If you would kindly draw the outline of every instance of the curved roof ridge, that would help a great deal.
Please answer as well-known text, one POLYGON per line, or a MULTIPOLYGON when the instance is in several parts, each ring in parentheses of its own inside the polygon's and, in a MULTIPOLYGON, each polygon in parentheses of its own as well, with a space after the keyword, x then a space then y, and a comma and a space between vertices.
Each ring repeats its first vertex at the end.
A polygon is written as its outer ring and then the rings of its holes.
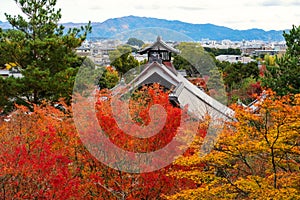
MULTIPOLYGON (((180 51, 166 44, 167 43, 163 41, 161 36, 158 36, 156 42, 155 42, 149 46, 148 46, 143 49, 138 51, 138 53, 143 54, 144 54, 150 50, 152 49, 156 49, 156 47, 158 51, 160 46, 161 47, 162 47, 167 50, 173 53, 179 54, 180 52, 180 51)), ((161 50, 163 50, 162 48, 161 50)))

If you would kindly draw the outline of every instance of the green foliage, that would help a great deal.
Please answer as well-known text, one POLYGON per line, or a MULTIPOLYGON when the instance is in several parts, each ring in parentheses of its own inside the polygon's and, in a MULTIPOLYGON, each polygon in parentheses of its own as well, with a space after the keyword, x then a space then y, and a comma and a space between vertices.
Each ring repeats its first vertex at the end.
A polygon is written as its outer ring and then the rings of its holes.
POLYGON ((252 77, 254 76, 249 76, 251 77, 244 78, 240 84, 236 85, 234 90, 232 91, 231 92, 231 99, 233 103, 234 103, 240 100, 243 103, 247 105, 254 101, 255 99, 253 95, 255 94, 258 95, 262 92, 261 91, 260 82, 256 81, 258 80, 252 77), (256 86, 258 87, 255 87, 256 86))
POLYGON ((213 54, 214 56, 223 55, 241 55, 241 51, 240 49, 236 49, 232 48, 224 49, 214 48, 204 47, 204 50, 208 52, 213 54))
POLYGON ((144 42, 143 41, 136 38, 129 38, 126 44, 134 46, 142 47, 144 44, 144 42))
POLYGON ((245 64, 240 62, 236 63, 222 62, 216 60, 216 64, 218 68, 221 72, 223 77, 224 84, 226 88, 226 92, 228 93, 228 102, 230 103, 235 102, 239 99, 243 101, 243 103, 249 103, 254 100, 252 96, 255 93, 260 91, 260 86, 259 82, 257 88, 252 88, 253 84, 257 84, 259 77, 259 70, 257 62, 252 62, 245 64))
POLYGON ((119 73, 124 74, 129 70, 135 67, 139 66, 139 62, 136 60, 134 58, 131 54, 132 50, 132 48, 128 46, 124 45, 125 46, 118 46, 116 50, 110 52, 109 55, 112 67, 113 65, 119 73))
POLYGON ((225 69, 231 65, 231 63, 227 61, 220 61, 216 59, 215 60, 217 68, 223 72, 225 69))
POLYGON ((227 104, 227 98, 225 85, 223 80, 221 72, 216 68, 215 68, 210 71, 210 76, 207 82, 207 88, 209 89, 209 93, 212 97, 220 102, 225 105, 227 104))
POLYGON ((264 55, 264 61, 267 66, 275 66, 275 61, 276 57, 268 54, 264 55))
POLYGON ((119 79, 119 77, 117 71, 112 69, 112 67, 107 67, 104 71, 102 75, 99 80, 99 85, 100 89, 106 88, 109 89, 113 88, 118 83, 119 79))
POLYGON ((4 79, 0 76, 0 94, 1 92, 0 99, 0 108, 5 106, 8 102, 8 99, 6 95, 2 95, 6 93, 5 91, 9 88, 6 88, 6 84, 4 83, 6 83, 4 79))
POLYGON ((114 50, 109 52, 109 58, 111 62, 113 62, 122 55, 128 53, 132 52, 131 51, 131 47, 123 45, 124 46, 119 46, 114 50))
POLYGON ((104 70, 104 69, 100 67, 98 69, 97 67, 93 61, 88 58, 86 58, 82 63, 77 73, 76 80, 75 79, 76 82, 73 87, 73 90, 74 94, 79 94, 85 97, 89 96, 94 89, 98 86, 100 76, 101 76, 104 70))
POLYGON ((300 26, 295 26, 288 32, 284 32, 283 36, 284 36, 286 42, 287 48, 286 54, 282 57, 276 60, 276 66, 267 66, 267 72, 265 73, 265 77, 262 82, 264 86, 268 87, 276 91, 279 95, 283 95, 291 93, 293 94, 300 93, 300 61, 299 63, 300 55, 300 26))
POLYGON ((193 75, 191 74, 196 74, 197 72, 197 71, 189 61, 188 61, 180 55, 174 55, 173 57, 174 61, 173 59, 173 67, 174 65, 175 69, 180 70, 186 70, 189 76, 193 75))
POLYGON ((209 75, 211 70, 215 67, 214 59, 212 57, 209 53, 205 52, 203 48, 200 44, 191 42, 183 42, 178 45, 175 47, 181 51, 180 55, 174 57, 174 61, 173 62, 176 69, 186 69, 191 76, 200 74, 204 76, 205 75, 209 75))
MULTIPOLYGON (((69 68, 75 68, 80 66, 81 59, 75 53, 74 49, 80 46, 82 42, 86 39, 87 34, 91 31, 90 23, 84 27, 77 29, 69 29, 66 34, 63 26, 58 24, 61 17, 61 10, 55 10, 56 0, 16 0, 17 4, 21 9, 26 18, 20 15, 16 16, 5 14, 8 21, 15 29, 4 32, 0 32, 0 65, 11 62, 17 63, 21 70, 23 77, 15 80, 16 86, 13 96, 6 91, 6 95, 13 99, 25 99, 32 103, 38 103, 45 99, 47 100, 56 101, 60 98, 66 98, 70 100, 71 90, 70 88, 74 80, 76 70, 69 68), (64 76, 68 80, 62 80, 64 76)), ((11 84, 6 80, 6 85, 11 84)))
POLYGON ((78 68, 68 68, 65 70, 61 71, 57 73, 52 77, 51 76, 50 80, 53 85, 53 87, 49 88, 51 97, 52 97, 51 101, 56 101, 62 98, 64 99, 66 103, 70 104, 72 96, 71 95, 73 91, 73 88, 76 75, 78 71, 78 68), (55 90, 52 91, 50 90, 51 88, 55 90))
POLYGON ((256 62, 251 62, 246 64, 240 63, 242 62, 234 63, 230 64, 229 62, 217 62, 217 66, 222 70, 224 79, 224 82, 227 87, 228 88, 232 88, 232 86, 240 84, 245 78, 252 77, 256 79, 258 79, 259 75, 259 70, 258 66, 256 62))

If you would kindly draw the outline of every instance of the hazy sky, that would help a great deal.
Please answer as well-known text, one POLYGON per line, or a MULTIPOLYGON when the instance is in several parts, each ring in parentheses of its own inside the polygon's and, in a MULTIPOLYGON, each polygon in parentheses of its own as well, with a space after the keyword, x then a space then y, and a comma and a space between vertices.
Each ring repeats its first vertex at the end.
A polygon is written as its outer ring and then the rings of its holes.
MULTIPOLYGON (((88 22, 89 20, 93 22, 102 22, 107 19, 131 15, 183 21, 187 22, 200 24, 205 23, 211 23, 236 29, 261 28, 265 30, 275 30, 290 29, 293 25, 300 25, 300 0, 211 0, 57 0, 57 7, 62 9, 62 22, 88 22)), ((0 0, 0 21, 6 21, 4 14, 5 12, 13 15, 20 13, 19 9, 13 0, 0 0)))

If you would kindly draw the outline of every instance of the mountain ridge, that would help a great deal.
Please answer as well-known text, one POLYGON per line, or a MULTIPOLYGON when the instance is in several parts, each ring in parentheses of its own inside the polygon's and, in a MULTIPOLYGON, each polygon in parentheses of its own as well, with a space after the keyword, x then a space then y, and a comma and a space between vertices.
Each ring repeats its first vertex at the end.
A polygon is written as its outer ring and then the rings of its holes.
MULTIPOLYGON (((131 15, 122 17, 108 19, 102 22, 92 22, 93 31, 89 36, 89 38, 116 38, 120 37, 125 40, 129 37, 135 37, 144 40, 154 40, 157 35, 161 35, 166 40, 180 41, 181 40, 191 40, 198 41, 204 39, 215 40, 219 41, 224 40, 240 41, 245 40, 280 41, 284 41, 282 34, 284 30, 271 30, 267 31, 258 28, 254 28, 243 30, 229 28, 224 26, 216 25, 210 23, 200 24, 189 23, 176 20, 170 20, 147 17, 139 17, 131 15)), ((67 23, 61 23, 67 28, 77 27, 86 24, 84 23, 77 23, 69 22, 67 23)), ((10 28, 8 22, 0 22, 0 27, 4 29, 10 28)))

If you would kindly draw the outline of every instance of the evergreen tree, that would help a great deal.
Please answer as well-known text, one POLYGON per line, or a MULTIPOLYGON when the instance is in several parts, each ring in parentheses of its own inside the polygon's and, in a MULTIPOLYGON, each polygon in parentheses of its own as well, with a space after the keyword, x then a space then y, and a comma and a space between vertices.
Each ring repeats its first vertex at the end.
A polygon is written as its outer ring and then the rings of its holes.
POLYGON ((118 72, 115 70, 110 66, 106 67, 102 75, 99 80, 99 85, 100 89, 104 89, 105 88, 110 89, 117 85, 117 84, 119 81, 119 79, 118 72))
POLYGON ((134 46, 142 47, 145 43, 143 41, 136 38, 129 38, 126 44, 134 46))
POLYGON ((284 32, 283 35, 285 39, 287 47, 287 51, 283 57, 276 60, 276 66, 267 66, 267 72, 265 73, 265 77, 262 82, 264 86, 268 87, 277 92, 277 94, 282 95, 293 93, 293 94, 300 93, 300 26, 295 26, 288 32, 284 32))
POLYGON ((140 64, 131 54, 132 50, 133 50, 130 46, 126 45, 122 45, 124 46, 118 46, 116 50, 112 51, 109 53, 109 57, 111 62, 111 65, 115 67, 118 72, 122 75, 123 75, 131 69, 139 66, 140 64))
POLYGON ((244 79, 251 77, 257 80, 259 77, 259 71, 258 64, 255 62, 250 62, 246 64, 240 62, 234 63, 222 62, 221 64, 219 61, 218 67, 222 70, 224 78, 224 82, 227 88, 228 93, 232 89, 236 89, 235 86, 240 86, 244 79))
POLYGON ((223 104, 227 105, 227 98, 225 85, 223 80, 221 72, 216 68, 215 68, 210 71, 210 76, 207 82, 207 86, 209 91, 210 96, 211 96, 223 104))
POLYGON ((205 76, 210 75, 210 70, 212 70, 215 66, 214 58, 208 53, 204 50, 202 46, 197 43, 191 42, 181 42, 180 44, 175 47, 181 51, 180 55, 176 56, 174 56, 174 60, 173 62, 176 69, 186 69, 189 75, 200 75, 205 76))
POLYGON ((10 99, 21 99, 30 103, 38 103, 44 99, 48 100, 55 101, 62 97, 69 100, 72 93, 73 80, 81 61, 74 51, 76 47, 79 47, 86 38, 87 35, 91 30, 90 22, 84 27, 65 30, 64 26, 58 24, 61 17, 61 9, 55 10, 56 0, 14 0, 21 9, 25 17, 20 15, 16 16, 5 14, 8 21, 12 26, 14 30, 0 31, 0 51, 5 53, 0 55, 0 64, 4 64, 10 62, 17 63, 23 76, 22 78, 17 79, 10 81, 10 86, 6 80, 7 90, 14 88, 16 92, 15 96, 10 96, 10 99))

